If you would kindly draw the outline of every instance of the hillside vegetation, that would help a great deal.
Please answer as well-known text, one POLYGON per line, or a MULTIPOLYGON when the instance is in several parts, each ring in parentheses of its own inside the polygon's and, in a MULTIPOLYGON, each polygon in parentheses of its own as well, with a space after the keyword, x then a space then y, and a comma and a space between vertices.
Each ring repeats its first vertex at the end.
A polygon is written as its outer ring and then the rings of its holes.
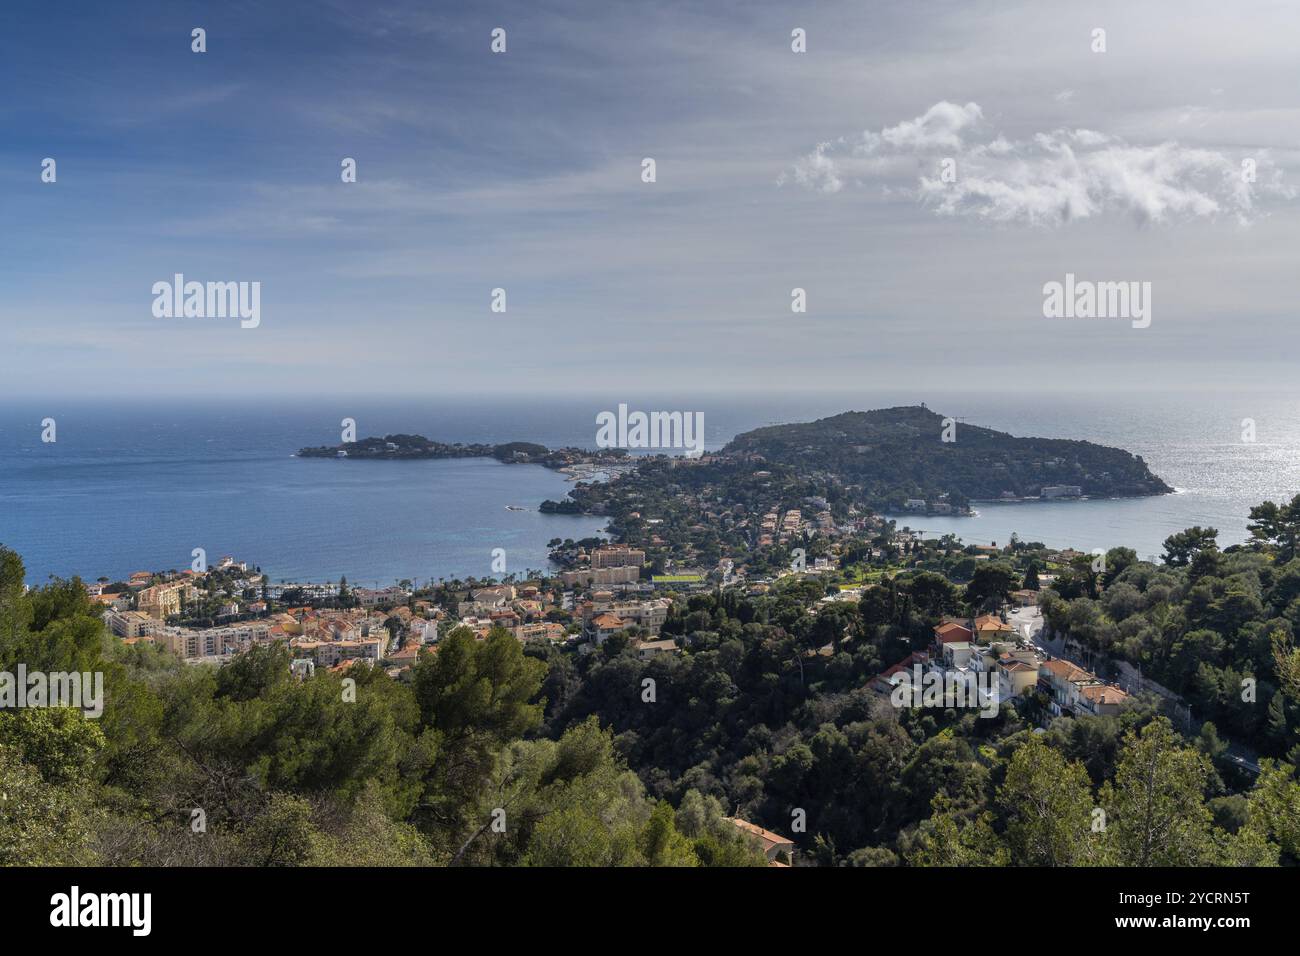
POLYGON ((1085 496, 1139 496, 1169 493, 1172 489, 1150 471, 1142 459, 1123 450, 1078 440, 1016 437, 987 428, 955 422, 952 441, 943 441, 945 417, 922 406, 905 406, 862 412, 852 411, 808 423, 767 426, 739 435, 723 449, 723 455, 757 455, 769 462, 790 465, 804 474, 823 472, 838 476, 845 483, 860 485, 867 502, 899 508, 907 498, 934 499, 945 493, 956 506, 972 499, 994 499, 1009 493, 1017 497, 1037 497, 1045 485, 1078 485, 1085 496))

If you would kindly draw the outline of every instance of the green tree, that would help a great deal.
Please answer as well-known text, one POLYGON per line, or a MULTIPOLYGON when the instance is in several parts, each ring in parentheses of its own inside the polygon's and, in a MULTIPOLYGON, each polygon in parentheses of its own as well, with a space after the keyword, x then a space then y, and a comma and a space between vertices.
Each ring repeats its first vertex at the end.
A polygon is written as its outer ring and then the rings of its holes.
POLYGON ((1196 741, 1196 748, 1212 762, 1218 760, 1227 752, 1228 746, 1220 737, 1214 723, 1207 721, 1202 725, 1200 733, 1196 741))
POLYGON ((681 850, 680 836, 662 820, 652 831, 646 829, 655 808, 638 779, 614 753, 611 735, 592 717, 565 732, 559 740, 516 741, 500 752, 465 816, 460 844, 450 858, 453 863, 567 866, 646 865, 646 848, 661 854, 661 860, 676 859, 681 850))
POLYGON ((319 837, 314 821, 313 807, 306 799, 292 794, 272 793, 267 796, 260 812, 254 816, 240 839, 243 859, 249 865, 271 867, 304 865, 311 859, 313 848, 319 837))
POLYGON ((423 724, 437 728, 450 742, 480 736, 499 744, 517 738, 540 724, 543 704, 531 702, 545 675, 545 664, 524 655, 521 643, 503 628, 496 627, 481 642, 466 628, 455 629, 439 644, 437 653, 423 655, 414 670, 415 688, 423 724))
POLYGON ((1267 712, 1267 721, 1265 733, 1270 744, 1278 750, 1285 750, 1290 738, 1290 732, 1287 719, 1284 697, 1280 690, 1271 697, 1267 712))
POLYGON ((907 582, 906 586, 917 607, 926 614, 933 617, 956 609, 956 590, 943 575, 930 572, 921 572, 907 582))
POLYGON ((105 736, 95 721, 85 718, 80 710, 73 708, 48 708, 24 709, 13 712, 0 712, 0 747, 8 747, 25 763, 37 770, 45 781, 55 786, 82 785, 91 781, 96 759, 105 748, 105 736))
POLYGON ((969 822, 963 822, 948 809, 944 808, 943 801, 936 801, 936 812, 921 825, 915 842, 906 857, 909 865, 932 867, 1003 866, 1008 864, 1009 856, 1005 846, 992 828, 992 812, 985 811, 969 822))
POLYGON ((23 762, 12 748, 0 744, 0 866, 83 866, 97 863, 90 843, 97 815, 82 790, 48 783, 35 766, 23 762))
POLYGON ((677 829, 675 813, 670 803, 662 800, 657 802, 641 834, 641 852, 649 866, 681 867, 698 866, 699 860, 692 848, 690 841, 677 829))
POLYGON ((1163 560, 1166 565, 1177 567, 1188 566, 1201 552, 1217 550, 1217 529, 1194 526, 1165 538, 1163 560))
POLYGON ((434 863, 428 842, 417 828, 406 823, 393 820, 388 811, 384 792, 377 782, 372 781, 354 804, 348 807, 331 807, 321 814, 327 822, 313 837, 309 863, 314 866, 428 866, 434 863))
POLYGON ((992 609, 1007 601, 1011 591, 1017 587, 1018 579, 1012 567, 1000 562, 986 562, 977 567, 965 591, 965 601, 973 610, 992 609))
POLYGON ((1109 549, 1105 554, 1102 581, 1103 586, 1108 588, 1127 568, 1137 563, 1138 559, 1136 552, 1131 548, 1121 546, 1109 549))
POLYGON ((1209 864, 1213 857, 1212 812, 1205 803, 1204 792, 1211 770, 1207 757, 1181 745, 1168 719, 1159 716, 1138 731, 1130 731, 1124 739, 1114 781, 1103 786, 1098 803, 1107 811, 1108 848, 1119 866, 1193 866, 1209 864))
POLYGON ((1290 502, 1279 506, 1269 500, 1250 509, 1248 529, 1254 539, 1277 547, 1279 563, 1288 562, 1297 556, 1297 550, 1300 545, 1300 495, 1296 495, 1290 502))
POLYGON ((1260 761, 1262 772, 1248 798, 1249 825, 1258 827, 1279 844, 1283 852, 1289 855, 1293 864, 1300 860, 1300 785, 1295 778, 1295 769, 1292 765, 1264 758, 1260 761))
POLYGON ((1004 782, 998 791, 998 801, 1008 820, 1006 835, 1013 862, 1020 865, 1043 866, 1063 866, 1078 865, 1090 860, 1093 801, 1087 772, 1081 764, 1067 761, 1038 735, 1031 734, 1010 760, 1004 782))

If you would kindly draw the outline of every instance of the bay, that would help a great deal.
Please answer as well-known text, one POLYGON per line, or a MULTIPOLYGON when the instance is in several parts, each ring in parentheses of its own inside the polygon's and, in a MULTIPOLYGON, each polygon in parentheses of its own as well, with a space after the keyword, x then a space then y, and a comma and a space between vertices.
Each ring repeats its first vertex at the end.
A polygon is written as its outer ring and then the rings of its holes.
POLYGON ((959 421, 977 424, 1021 435, 1085 439, 1138 453, 1178 494, 1142 499, 977 504, 976 518, 899 517, 930 535, 953 533, 971 543, 1005 542, 1011 534, 1056 547, 1134 547, 1141 556, 1158 553, 1165 536, 1192 525, 1217 527, 1222 547, 1247 540, 1247 510, 1264 499, 1288 500, 1300 490, 1300 398, 1289 392, 1225 394, 1202 388, 1176 393, 1005 392, 974 387, 952 390, 578 396, 463 396, 425 399, 356 398, 23 401, 0 407, 0 542, 23 555, 32 584, 52 575, 119 578, 136 570, 188 567, 192 548, 204 547, 211 561, 227 553, 260 566, 275 580, 348 580, 362 585, 491 574, 491 550, 504 547, 509 571, 547 568, 548 540, 598 534, 604 518, 538 514, 541 500, 562 498, 571 486, 561 474, 538 466, 506 465, 490 460, 371 462, 295 458, 299 446, 339 443, 342 418, 355 418, 359 437, 407 431, 450 442, 528 441, 594 447, 597 414, 626 402, 631 409, 704 411, 706 447, 714 451, 739 432, 771 423, 809 420, 842 412, 924 402, 959 421), (50 416, 57 422, 57 442, 42 443, 40 422, 50 416), (1256 441, 1243 441, 1243 420, 1255 422, 1256 441))

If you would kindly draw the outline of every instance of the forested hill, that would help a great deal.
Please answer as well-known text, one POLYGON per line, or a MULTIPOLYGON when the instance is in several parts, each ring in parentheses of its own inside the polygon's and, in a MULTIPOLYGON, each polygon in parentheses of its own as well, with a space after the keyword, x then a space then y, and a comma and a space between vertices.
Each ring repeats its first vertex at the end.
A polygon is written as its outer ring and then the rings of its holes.
POLYGON ((1078 486, 1085 496, 1137 496, 1169 493, 1172 489, 1149 470, 1142 458, 1119 449, 1076 440, 1019 437, 957 421, 950 441, 944 441, 945 416, 918 405, 861 412, 852 411, 812 422, 763 427, 737 436, 722 452, 727 455, 756 454, 771 463, 788 465, 804 473, 824 472, 838 476, 843 482, 861 485, 864 498, 900 507, 907 498, 935 499, 946 492, 955 504, 962 505, 966 499, 1039 496, 1044 486, 1078 486))

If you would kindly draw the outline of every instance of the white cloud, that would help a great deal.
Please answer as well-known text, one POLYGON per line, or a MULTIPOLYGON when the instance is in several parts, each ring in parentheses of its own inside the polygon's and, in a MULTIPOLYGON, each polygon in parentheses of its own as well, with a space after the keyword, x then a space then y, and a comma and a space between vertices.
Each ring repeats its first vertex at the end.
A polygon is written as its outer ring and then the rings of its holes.
POLYGON ((920 117, 902 122, 881 132, 878 140, 898 149, 924 150, 932 148, 955 149, 961 147, 963 131, 979 122, 982 118, 981 108, 973 102, 962 106, 945 101, 941 101, 931 107, 920 117))
POLYGON ((875 179, 891 190, 906 191, 941 215, 977 217, 991 221, 1054 225, 1116 212, 1146 223, 1230 216, 1243 223, 1255 218, 1264 199, 1295 199, 1298 190, 1287 185, 1266 151, 1229 154, 1218 149, 1183 146, 1174 141, 1140 146, 1091 129, 1060 129, 1038 133, 1024 140, 1011 140, 1000 134, 973 139, 983 122, 983 112, 977 103, 959 105, 941 100, 919 117, 876 132, 866 131, 850 150, 843 140, 822 143, 794 164, 794 181, 822 192, 839 192, 847 180, 863 184, 875 179), (946 181, 940 172, 941 160, 955 160, 956 181, 946 181), (889 179, 916 176, 914 188, 889 179), (1244 160, 1254 161, 1253 179, 1244 174, 1244 160))
POLYGON ((840 191, 843 185, 834 162, 827 154, 832 147, 832 143, 819 143, 813 152, 799 159, 795 164, 792 171, 795 182, 807 188, 826 193, 834 193, 840 191))

